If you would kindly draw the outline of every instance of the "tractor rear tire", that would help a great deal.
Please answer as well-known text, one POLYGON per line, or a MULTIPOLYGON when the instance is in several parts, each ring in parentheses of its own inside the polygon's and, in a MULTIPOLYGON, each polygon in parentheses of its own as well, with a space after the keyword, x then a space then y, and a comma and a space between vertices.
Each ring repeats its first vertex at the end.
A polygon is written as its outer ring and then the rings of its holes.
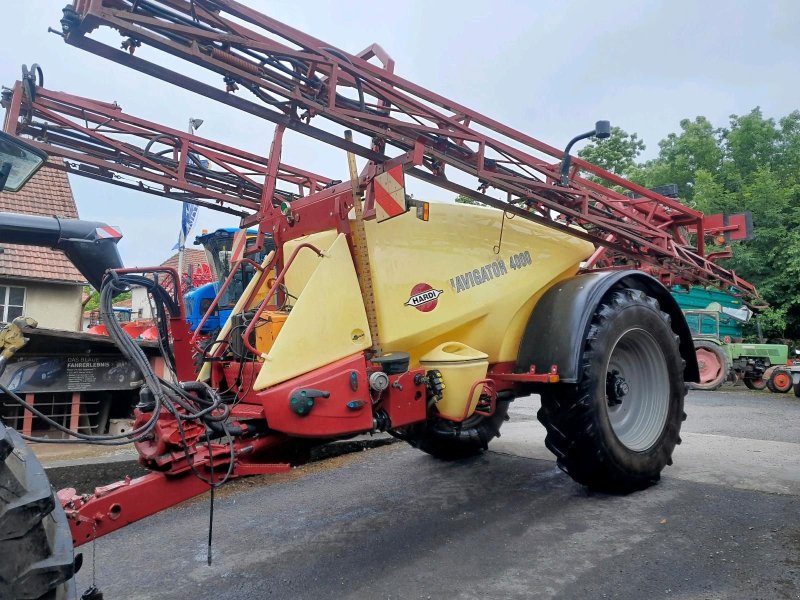
POLYGON ((457 460, 476 455, 488 449, 489 442, 494 438, 500 436, 500 428, 503 422, 508 420, 509 399, 497 399, 494 414, 489 417, 474 415, 462 423, 456 423, 437 417, 430 418, 426 423, 410 426, 391 433, 416 448, 441 460, 457 460))
POLYGON ((64 600, 76 597, 74 578, 75 565, 71 532, 64 511, 52 490, 43 467, 18 433, 0 423, 0 558, 0 598, 17 599, 64 600))
POLYGON ((767 381, 767 386, 770 391, 774 393, 785 393, 792 389, 793 383, 791 374, 788 370, 780 368, 775 368, 767 381))
POLYGON ((690 389, 710 391, 718 390, 727 378, 728 370, 728 360, 727 356, 722 348, 713 342, 701 340, 695 340, 694 345, 697 358, 700 375, 700 382, 689 384, 690 389))
POLYGON ((643 489, 657 482, 664 467, 672 463, 672 453, 681 440, 679 435, 682 421, 686 419, 684 400, 687 389, 683 378, 685 363, 679 352, 679 336, 672 330, 670 316, 661 311, 658 301, 638 290, 614 290, 606 296, 594 314, 585 342, 580 381, 575 385, 559 384, 543 387, 538 417, 547 430, 545 445, 556 455, 558 466, 579 483, 600 491, 622 493, 643 489))
POLYGON ((749 389, 756 391, 760 391, 764 390, 767 386, 767 380, 763 376, 758 378, 751 378, 745 377, 743 380, 745 386, 749 389))

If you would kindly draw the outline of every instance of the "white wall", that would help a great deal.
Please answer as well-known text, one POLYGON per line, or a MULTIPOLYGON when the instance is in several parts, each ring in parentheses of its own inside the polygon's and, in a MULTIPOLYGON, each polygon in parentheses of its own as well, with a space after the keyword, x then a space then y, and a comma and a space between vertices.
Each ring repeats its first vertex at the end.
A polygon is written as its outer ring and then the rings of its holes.
POLYGON ((24 314, 37 320, 40 327, 75 331, 80 330, 82 313, 81 308, 82 285, 73 285, 8 279, 2 278, 0 282, 4 285, 24 287, 26 291, 24 314))
POLYGON ((136 286, 131 289, 132 315, 132 319, 148 319, 152 318, 152 313, 150 304, 148 300, 148 295, 146 289, 140 286, 136 286))

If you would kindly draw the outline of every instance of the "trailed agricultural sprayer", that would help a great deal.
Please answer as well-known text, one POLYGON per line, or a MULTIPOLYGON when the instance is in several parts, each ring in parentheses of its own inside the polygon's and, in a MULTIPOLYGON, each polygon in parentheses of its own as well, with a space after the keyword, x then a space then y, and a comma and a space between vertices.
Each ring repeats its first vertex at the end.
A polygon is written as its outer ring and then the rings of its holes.
MULTIPOLYGON (((0 551, 8 554, 48 528, 61 532, 59 545, 38 545, 0 578, 11 594, 50 597, 67 586, 73 570, 70 539, 77 546, 238 477, 283 471, 302 461, 313 443, 383 430, 436 457, 454 459, 482 452, 499 433, 513 399, 533 393, 541 394, 539 417, 559 466, 580 484, 615 492, 637 491, 657 481, 679 441, 686 384, 698 378, 692 336, 667 284, 700 284, 735 290, 747 303, 759 302, 755 290, 705 252, 705 216, 673 199, 631 183, 395 75, 393 60, 376 44, 357 54, 347 53, 231 0, 78 0, 64 9, 60 34, 69 44, 277 125, 267 159, 124 113, 119 106, 42 88, 41 69, 33 68, 2 97, 6 113, 3 161, 16 179, 29 152, 59 157, 54 168, 237 215, 255 237, 227 259, 252 271, 228 318, 211 344, 189 332, 176 271, 159 267, 132 271, 98 257, 88 279, 101 289, 101 307, 112 339, 143 374, 134 430, 120 436, 73 435, 78 443, 135 444, 148 475, 83 494, 64 489, 53 499, 46 482, 29 490, 16 465, 25 451, 19 434, 0 424, 0 453, 9 482, 28 493, 23 503, 0 495, 0 551), (112 296, 137 285, 146 287, 154 303, 166 370, 158 374, 110 316, 112 296), (300 133, 347 152, 348 176, 338 181, 280 162, 284 133, 300 133), (409 176, 474 199, 486 207, 415 201, 404 192, 409 176), (211 85, 157 63, 167 53, 221 76, 219 86, 211 85), (122 35, 122 50, 91 37, 98 28, 111 28, 122 35), (52 553, 45 567, 26 568, 52 553), (359 172, 356 157, 367 160, 359 172)), ((102 225, 93 224, 81 244, 55 235, 42 243, 93 248, 102 225)), ((206 309, 206 320, 236 285, 234 267, 206 309)), ((6 327, 4 357, 22 343, 22 322, 6 327)), ((601 121, 593 131, 573 139, 606 135, 610 124, 601 121)), ((47 219, 28 227, 55 226, 47 219)))

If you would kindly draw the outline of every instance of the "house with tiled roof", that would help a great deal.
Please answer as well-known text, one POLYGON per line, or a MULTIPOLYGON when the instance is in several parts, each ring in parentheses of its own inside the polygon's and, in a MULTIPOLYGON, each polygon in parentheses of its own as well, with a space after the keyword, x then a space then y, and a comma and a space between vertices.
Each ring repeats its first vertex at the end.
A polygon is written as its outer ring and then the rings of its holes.
MULTIPOLYGON (((208 271, 209 268, 205 251, 201 249, 185 248, 184 253, 184 263, 183 270, 184 286, 186 290, 192 287, 192 275, 203 270, 208 271)), ((141 287, 134 287, 132 290, 132 318, 152 318, 151 306, 145 289, 141 287)), ((177 252, 160 264, 162 266, 178 269, 179 257, 177 252)))
MULTIPOLYGON (((82 305, 81 300, 85 279, 60 250, 14 244, 0 244, 0 322, 8 322, 23 314, 37 320, 40 327, 69 330, 78 330, 81 326, 82 305)), ((66 172, 44 165, 20 191, 14 193, 0 192, 0 212, 11 212, 45 216, 56 216, 66 218, 78 218, 78 212, 66 172)))
MULTIPOLYGON (((206 253, 203 249, 185 248, 184 253, 184 273, 190 273, 203 266, 207 265, 206 253)), ((179 262, 179 255, 177 252, 160 264, 161 266, 170 267, 177 269, 179 262)))

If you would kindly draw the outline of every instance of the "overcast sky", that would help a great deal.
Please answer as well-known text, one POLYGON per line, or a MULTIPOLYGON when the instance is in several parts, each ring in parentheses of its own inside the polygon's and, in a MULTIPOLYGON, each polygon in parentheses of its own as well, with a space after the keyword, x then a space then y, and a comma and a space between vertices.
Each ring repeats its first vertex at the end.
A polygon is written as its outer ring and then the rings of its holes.
MULTIPOLYGON (((561 146, 602 117, 645 140, 647 158, 657 154, 659 140, 678 129, 680 119, 704 114, 717 126, 725 125, 730 114, 742 114, 759 105, 766 115, 778 118, 800 107, 798 71, 800 64, 800 1, 721 0, 609 1, 413 1, 387 4, 364 0, 321 1, 246 0, 246 4, 345 50, 356 52, 376 41, 395 59, 397 74, 551 144, 561 146)), ((117 101, 126 112, 183 130, 191 116, 205 120, 199 135, 266 155, 273 130, 270 124, 66 45, 58 36, 46 33, 48 25, 58 29, 64 0, 5 0, 0 25, 0 84, 11 85, 19 76, 21 63, 42 65, 46 87, 106 101, 117 101)), ((169 257, 180 223, 180 203, 73 176, 71 181, 81 217, 120 225, 125 235, 120 247, 127 265, 157 264, 169 257)), ((287 136, 283 161, 339 179, 347 178, 346 156, 290 132, 287 136)), ((235 218, 201 208, 196 230, 238 225, 235 218)), ((143 47, 137 55, 186 70, 186 66, 143 47)), ((107 31, 94 36, 118 45, 122 38, 107 31)), ((430 198, 432 190, 423 188, 415 195, 430 198)), ((201 78, 221 86, 218 77, 201 78)), ((452 194, 442 191, 440 200, 450 199, 452 194)))

